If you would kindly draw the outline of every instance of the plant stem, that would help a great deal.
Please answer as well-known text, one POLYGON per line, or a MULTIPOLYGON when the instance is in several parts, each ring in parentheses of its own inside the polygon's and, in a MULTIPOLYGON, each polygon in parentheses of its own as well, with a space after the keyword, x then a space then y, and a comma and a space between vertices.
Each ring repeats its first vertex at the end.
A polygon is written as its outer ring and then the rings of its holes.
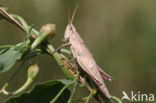
MULTIPOLYGON (((19 27, 20 29, 26 33, 29 38, 29 33, 31 38, 28 39, 32 40, 32 38, 37 39, 35 38, 39 36, 39 32, 33 28, 27 25, 27 24, 22 17, 19 16, 14 14, 10 14, 6 11, 4 11, 4 10, 0 8, 0 14, 2 14, 3 15, 5 19, 19 27)), ((73 82, 70 83, 63 88, 62 89, 58 95, 61 95, 61 91, 62 93, 65 89, 66 88, 72 84, 74 83, 74 80, 76 76, 75 77, 75 73, 72 72, 74 71, 70 72, 69 67, 70 69, 70 66, 66 66, 64 65, 65 63, 63 60, 61 55, 56 51, 55 50, 53 46, 49 43, 45 41, 45 42, 40 44, 41 47, 51 55, 53 55, 58 64, 59 65, 60 65, 62 70, 67 77, 73 80, 73 82), (63 65, 65 66, 62 66, 63 65)), ((27 85, 33 81, 31 80, 27 80, 25 84, 21 88, 14 92, 14 94, 16 94, 25 89, 27 85)), ((83 77, 80 76, 80 82, 84 83, 85 85, 86 83, 83 77)), ((87 90, 91 90, 91 89, 89 85, 85 86, 89 89, 87 90)), ((60 96, 56 96, 56 101, 57 99, 60 96)), ((53 103, 53 102, 54 101, 50 102, 53 103)))
POLYGON ((72 103, 72 98, 74 97, 78 83, 77 79, 79 75, 79 73, 77 73, 76 78, 74 80, 74 85, 71 96, 70 97, 68 101, 68 103, 72 103))
POLYGON ((26 89, 33 81, 33 79, 32 78, 28 78, 27 80, 22 87, 17 90, 10 95, 16 95, 20 93, 26 89))
POLYGON ((66 88, 74 83, 74 81, 71 82, 63 87, 61 90, 50 103, 55 103, 55 102, 60 96, 66 88))
POLYGON ((59 65, 61 66, 63 67, 61 68, 63 72, 64 72, 67 77, 73 80, 75 78, 68 70, 65 66, 63 66, 61 65, 64 65, 64 63, 63 63, 61 58, 60 57, 59 53, 55 52, 55 50, 53 46, 51 44, 47 43, 46 46, 47 44, 47 48, 51 51, 49 52, 54 52, 53 55, 59 65))
POLYGON ((89 96, 85 98, 85 100, 86 98, 85 103, 88 103, 91 98, 93 95, 95 90, 93 89, 89 95, 89 96))
POLYGON ((16 45, 2 45, 1 47, 0 45, 0 49, 8 48, 12 47, 16 47, 16 45))
POLYGON ((110 97, 119 103, 122 103, 122 101, 118 98, 114 96, 112 96, 110 97))

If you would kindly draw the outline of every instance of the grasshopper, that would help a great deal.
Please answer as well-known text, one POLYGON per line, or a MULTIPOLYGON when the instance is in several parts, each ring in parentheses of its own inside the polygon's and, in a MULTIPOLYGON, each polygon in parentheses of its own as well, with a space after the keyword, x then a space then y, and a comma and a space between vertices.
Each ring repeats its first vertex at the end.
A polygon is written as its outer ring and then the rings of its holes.
POLYGON ((111 81, 112 81, 112 78, 101 69, 96 63, 96 62, 91 53, 84 43, 82 39, 76 30, 75 26, 72 23, 75 13, 75 12, 77 8, 77 5, 76 7, 71 20, 69 24, 67 25, 64 36, 65 41, 67 41, 69 45, 70 43, 70 48, 74 58, 75 58, 78 64, 82 69, 85 73, 86 72, 89 77, 94 81, 96 85, 100 90, 107 98, 111 98, 111 96, 103 80, 102 75, 106 80, 111 81))

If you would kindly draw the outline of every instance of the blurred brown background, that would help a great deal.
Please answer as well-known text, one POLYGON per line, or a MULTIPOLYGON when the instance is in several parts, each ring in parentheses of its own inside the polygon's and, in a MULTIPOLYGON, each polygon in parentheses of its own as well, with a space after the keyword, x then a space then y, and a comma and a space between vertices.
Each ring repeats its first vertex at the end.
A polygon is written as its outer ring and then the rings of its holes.
MULTIPOLYGON (((52 23, 56 24, 57 30, 57 35, 51 42, 56 48, 63 43, 62 41, 65 28, 68 22, 68 7, 71 14, 77 2, 79 3, 78 11, 74 20, 74 24, 84 40, 86 44, 90 50, 93 54, 98 64, 107 72, 112 75, 114 79, 113 83, 106 83, 112 95, 114 95, 118 97, 122 97, 122 91, 125 90, 129 95, 130 91, 145 93, 149 94, 150 93, 156 94, 156 52, 156 10, 156 0, 78 0, 80 1, 72 0, 1 0, 0 4, 9 8, 11 8, 9 12, 17 14, 23 17, 27 21, 29 25, 34 24, 34 27, 39 30, 42 25, 48 23, 52 23)), ((38 63, 40 67, 40 73, 36 79, 36 82, 39 82, 54 79, 61 79, 65 77, 54 59, 46 55, 43 55, 38 57, 34 58, 26 63, 25 66, 15 79, 10 85, 8 89, 11 91, 16 89, 21 86, 24 82, 27 75, 26 72, 29 65, 34 63, 38 63)), ((7 44, 14 44, 18 43, 22 41, 24 37, 24 33, 13 25, 1 19, 0 24, 0 45, 7 44)), ((17 68, 17 64, 13 69, 6 73, 0 74, 0 88, 15 70, 17 68)), ((83 97, 88 95, 88 91, 84 88, 78 89, 77 97, 83 97)), ((0 94, 0 102, 6 98, 6 97, 0 94)), ((90 103, 96 103, 93 99, 90 103)))

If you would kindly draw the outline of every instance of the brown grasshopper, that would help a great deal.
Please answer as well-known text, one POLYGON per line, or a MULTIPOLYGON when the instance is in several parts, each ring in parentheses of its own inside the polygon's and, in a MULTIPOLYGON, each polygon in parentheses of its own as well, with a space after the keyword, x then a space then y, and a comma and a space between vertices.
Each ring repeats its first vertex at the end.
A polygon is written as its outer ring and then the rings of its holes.
POLYGON ((100 90, 107 98, 111 98, 111 96, 102 78, 102 75, 106 80, 111 81, 112 81, 112 78, 99 67, 96 63, 96 62, 91 53, 88 49, 84 43, 82 39, 76 30, 76 29, 72 23, 76 9, 77 9, 77 6, 73 14, 72 18, 70 22, 67 26, 65 31, 64 38, 70 45, 70 48, 74 58, 75 58, 78 64, 88 75, 95 83, 96 85, 100 90))

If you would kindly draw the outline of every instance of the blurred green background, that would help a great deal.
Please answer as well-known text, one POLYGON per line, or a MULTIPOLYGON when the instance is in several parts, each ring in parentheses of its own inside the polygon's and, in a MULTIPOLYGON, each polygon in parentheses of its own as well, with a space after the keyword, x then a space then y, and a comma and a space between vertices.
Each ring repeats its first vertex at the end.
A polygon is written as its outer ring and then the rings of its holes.
MULTIPOLYGON (((1 0, 0 4, 9 8, 11 8, 9 12, 17 14, 23 17, 27 21, 29 25, 33 24, 35 28, 39 30, 41 26, 47 23, 52 23, 56 24, 57 30, 57 34, 55 38, 51 42, 56 48, 63 43, 62 41, 65 28, 68 22, 68 8, 71 10, 70 15, 78 1, 79 6, 74 20, 74 24, 83 39, 90 50, 93 54, 98 64, 107 72, 114 77, 114 83, 106 83, 112 95, 114 95, 118 97, 122 97, 122 91, 125 90, 129 95, 131 91, 145 93, 149 94, 150 93, 156 94, 156 46, 156 4, 156 0, 81 0, 77 1, 73 0, 1 0)), ((11 91, 16 89, 22 85, 26 79, 27 74, 26 73, 28 66, 34 63, 38 63, 40 67, 40 72, 37 78, 36 77, 36 82, 46 81, 53 79, 59 79, 66 78, 58 66, 54 59, 46 55, 44 55, 34 58, 26 63, 25 66, 15 79, 10 85, 8 89, 11 91)), ((0 24, 0 45, 7 44, 16 44, 22 41, 24 37, 24 33, 13 25, 1 19, 0 24)), ((0 74, 0 88, 16 69, 17 64, 13 69, 6 73, 0 74)), ((84 88, 78 89, 77 97, 83 97, 88 95, 88 91, 84 88)), ((0 102, 7 98, 1 94, 0 97, 0 102)), ((94 99, 89 103, 95 103, 94 99)))

